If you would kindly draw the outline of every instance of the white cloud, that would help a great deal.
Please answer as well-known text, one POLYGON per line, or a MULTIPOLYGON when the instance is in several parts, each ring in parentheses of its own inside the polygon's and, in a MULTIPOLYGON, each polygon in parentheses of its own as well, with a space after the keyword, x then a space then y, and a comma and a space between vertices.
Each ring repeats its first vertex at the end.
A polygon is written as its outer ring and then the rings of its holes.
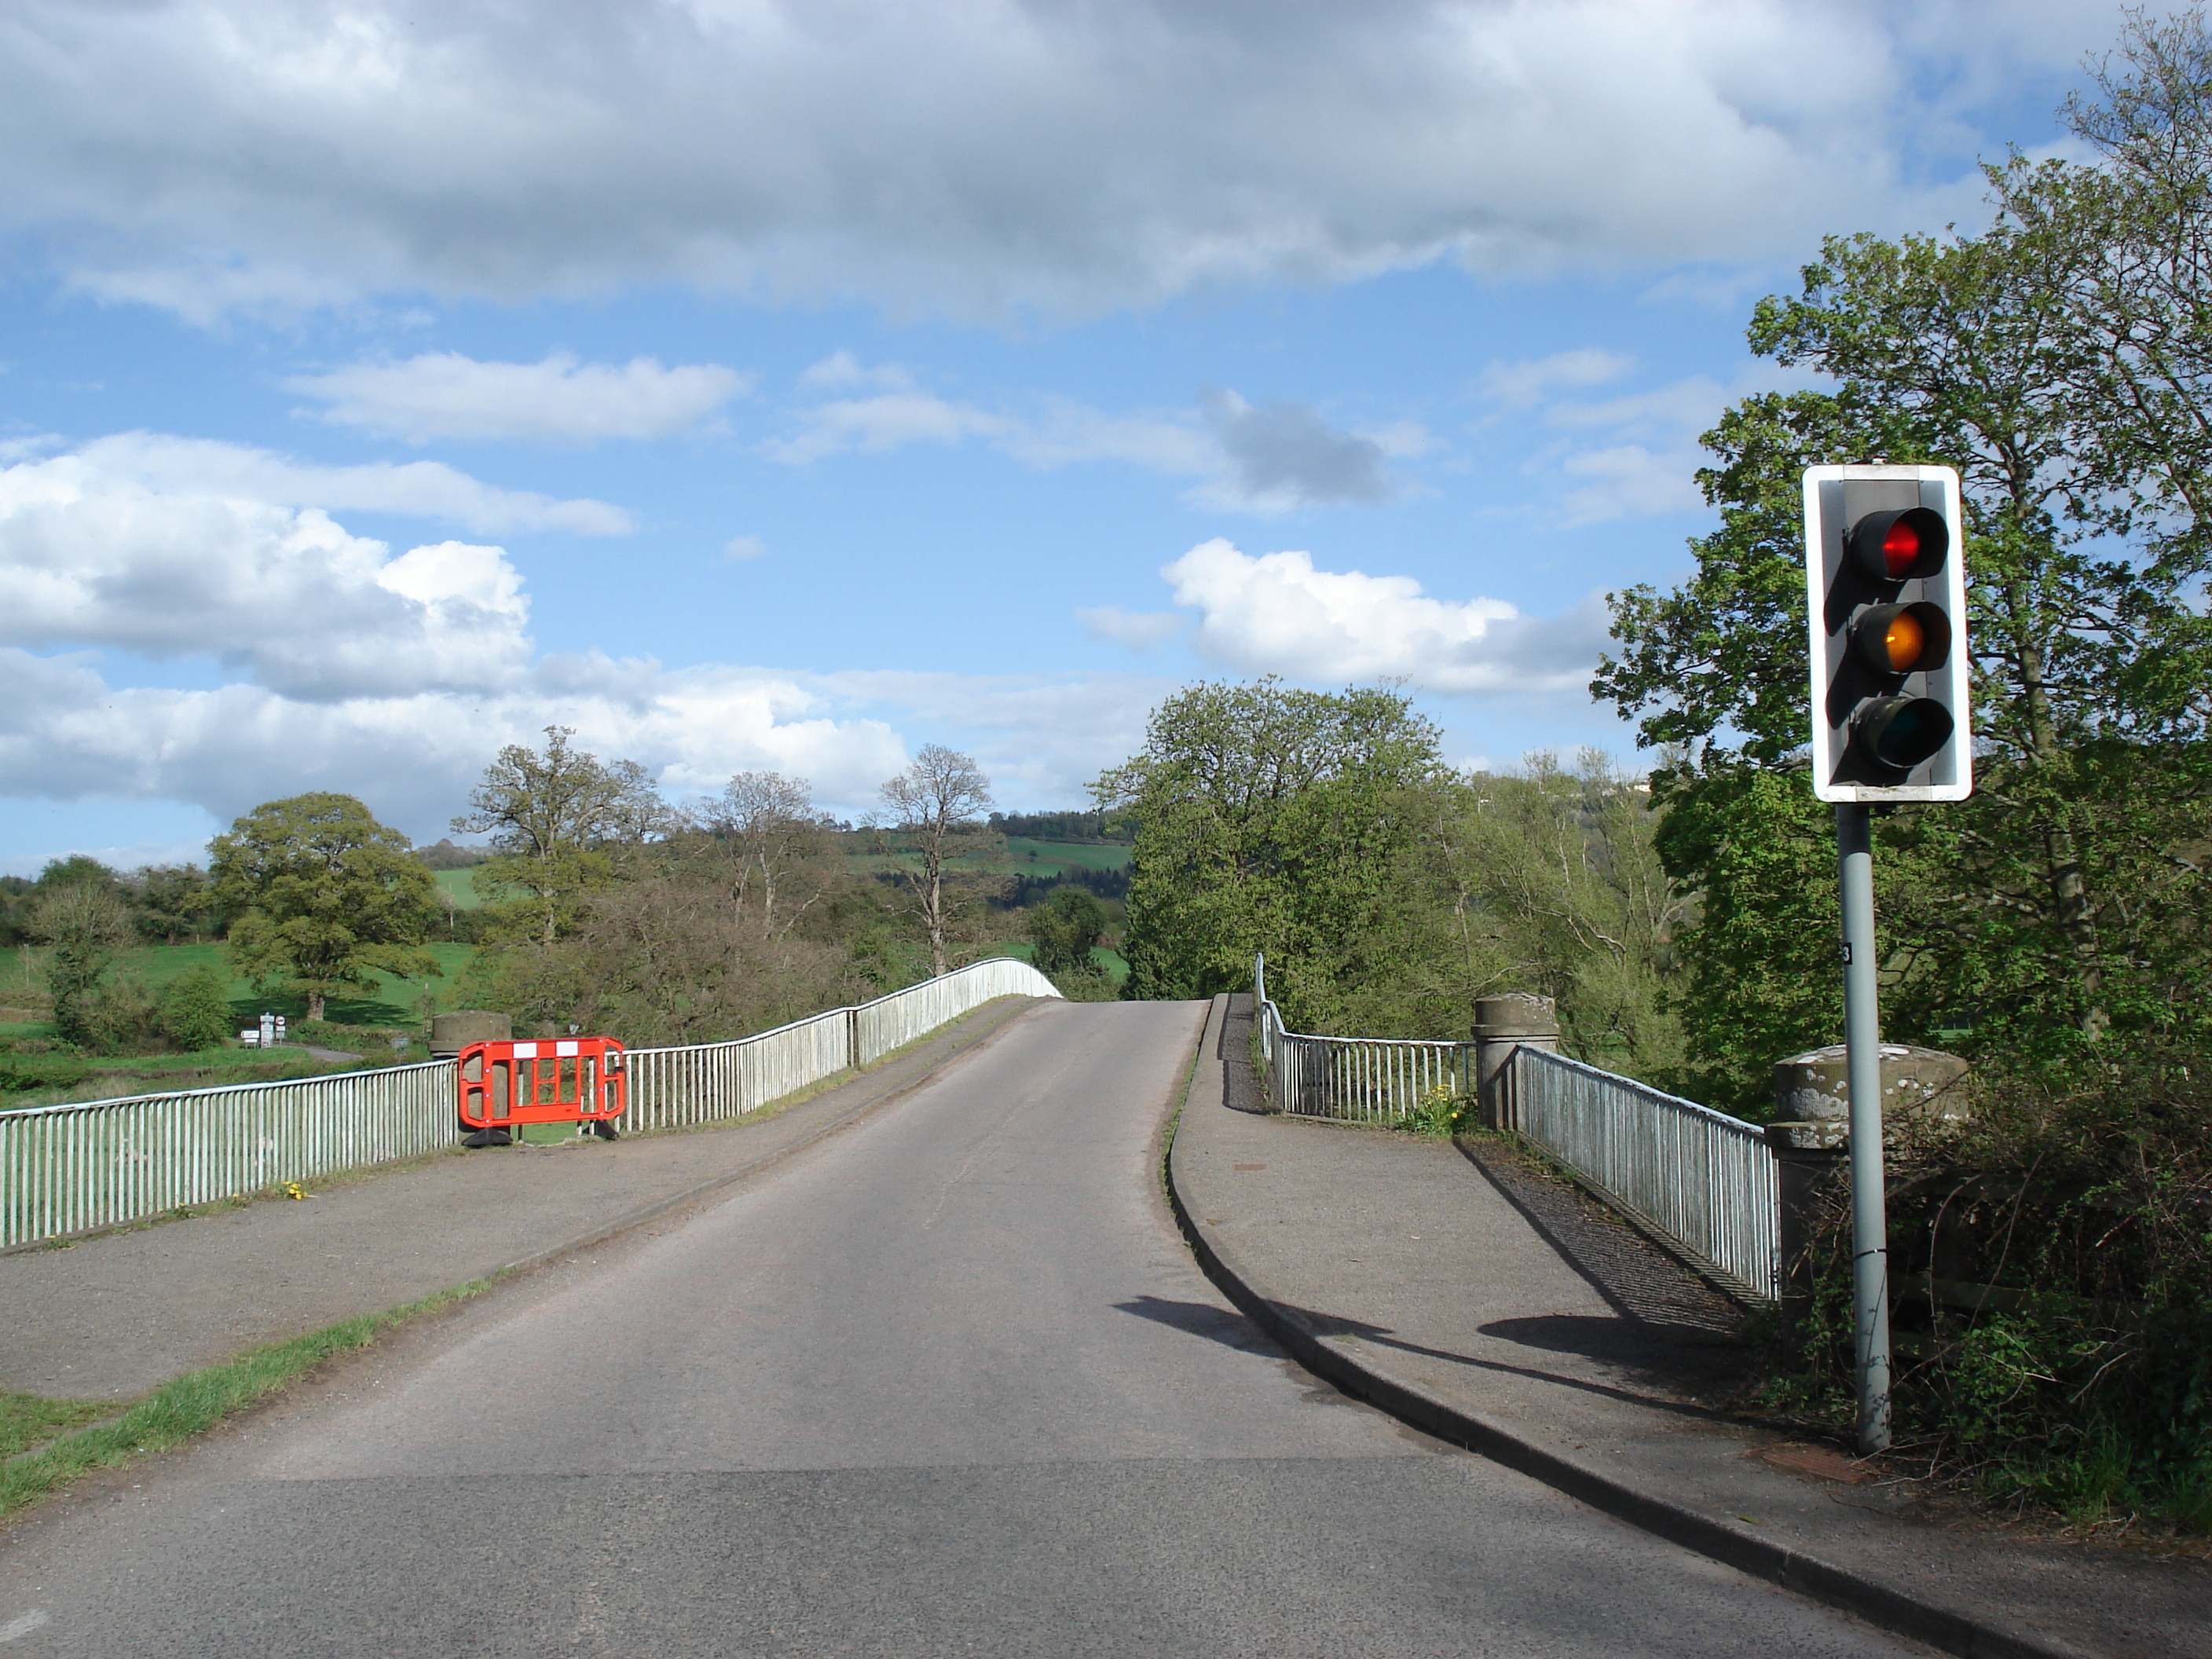
POLYGON ((1478 380, 1478 388, 1484 396, 1510 409, 1525 408, 1543 402, 1559 391, 1583 389, 1616 380, 1635 368, 1634 358, 1595 348, 1580 348, 1534 360, 1495 361, 1486 368, 1478 380))
POLYGON ((1282 551, 1254 557, 1215 538, 1162 568, 1176 603, 1200 612, 1192 646, 1198 653, 1241 671, 1335 684, 1401 678, 1427 691, 1459 694, 1580 689, 1605 637, 1605 609, 1595 595, 1558 619, 1529 617, 1505 601, 1482 598, 1455 602, 1429 597, 1413 578, 1317 570, 1306 551, 1282 551))
POLYGON ((811 388, 880 387, 869 396, 830 399, 800 410, 796 435, 768 445, 772 459, 796 466, 848 452, 879 453, 921 442, 955 445, 976 438, 1026 465, 1042 469, 1100 460, 1124 462, 1165 475, 1200 479, 1186 498, 1206 507, 1267 514, 1311 506, 1382 503, 1401 493, 1403 483, 1387 465, 1390 458, 1425 454, 1434 441, 1419 424, 1401 421, 1370 434, 1332 427, 1312 404, 1275 399, 1256 407, 1231 390, 1207 390, 1194 411, 1113 416, 1065 398, 1048 398, 1034 415, 1008 414, 947 400, 917 386, 901 368, 868 369, 842 351, 807 370, 800 385, 811 388))
POLYGON ((517 574, 499 549, 448 541, 392 556, 384 543, 348 534, 319 510, 210 492, 159 489, 131 471, 102 466, 97 444, 78 453, 0 469, 0 642, 21 646, 69 644, 118 647, 156 657, 209 656, 244 669, 285 695, 313 699, 494 686, 509 681, 528 656, 527 607, 517 574))
POLYGON ((1492 363, 1480 379, 1480 391, 1493 403, 1514 411, 1532 411, 1540 427, 1577 436, 1558 440, 1538 452, 1522 470, 1559 486, 1555 515, 1570 528, 1627 518, 1697 512, 1705 507, 1694 475, 1710 459, 1698 443, 1729 404, 1751 393, 1815 383, 1810 373, 1761 361, 1747 362, 1728 384, 1706 375, 1689 376, 1654 387, 1593 400, 1569 395, 1613 384, 1633 370, 1633 360, 1591 347, 1531 361, 1492 363))
POLYGON ((1186 626, 1187 619, 1173 612, 1131 612, 1112 606, 1076 610, 1074 615, 1091 638, 1121 644, 1139 651, 1150 650, 1186 626))
POLYGON ((245 683, 205 690, 109 687, 89 663, 0 647, 0 775, 9 794, 58 798, 163 799, 191 802, 225 822, 261 800, 323 787, 355 793, 418 836, 439 834, 501 744, 538 742, 547 724, 573 726, 583 748, 640 760, 674 793, 715 789, 736 770, 765 769, 810 778, 823 802, 864 800, 906 761, 906 744, 884 720, 837 716, 823 696, 788 676, 717 665, 681 671, 589 660, 549 664, 494 696, 433 690, 313 703, 245 683))
POLYGON ((246 501, 273 506, 364 510, 448 520, 483 533, 545 528, 588 535, 622 535, 634 528, 628 514, 619 507, 589 499, 562 501, 535 493, 499 489, 437 461, 331 466, 300 464, 263 450, 231 443, 136 432, 94 440, 77 453, 84 465, 112 479, 131 482, 157 492, 246 501))
POLYGON ((797 437, 769 444, 770 457, 788 465, 804 465, 836 453, 854 451, 877 454, 917 442, 957 443, 971 435, 1001 436, 1014 429, 1014 422, 963 405, 955 404, 921 391, 895 391, 860 398, 831 400, 811 407, 804 413, 804 428, 797 437))
POLYGON ((723 556, 729 562, 744 562, 764 556, 768 550, 765 544, 759 536, 747 534, 734 537, 724 545, 723 556))
MULTIPOLYGON (((884 673, 808 673, 714 663, 672 668, 647 659, 533 653, 522 580, 500 548, 446 541, 394 554, 385 543, 349 533, 324 509, 194 485, 167 441, 106 441, 0 471, 0 794, 47 799, 162 799, 193 804, 223 822, 260 800, 319 787, 349 791, 416 835, 438 834, 500 745, 535 740, 549 723, 574 726, 586 747, 639 760, 674 794, 715 790, 733 771, 766 768, 811 779, 823 805, 852 813, 907 762, 906 726, 923 721, 927 738, 971 745, 1022 801, 1072 800, 1097 770, 1127 751, 1160 688, 1127 676, 988 677, 884 673), (207 690, 109 684, 99 652, 216 661, 242 678, 207 690)), ((289 477, 283 464, 250 452, 230 471, 249 481, 289 477)))
POLYGON ((1685 447, 1657 454, 1640 444, 1629 444, 1569 454, 1559 462, 1560 469, 1571 477, 1589 481, 1569 490, 1563 499, 1567 526, 1581 526, 1624 518, 1698 511, 1705 504, 1693 475, 1701 458, 1685 447))
POLYGON ((829 7, 774 0, 637 7, 251 0, 120 7, 20 0, 0 22, 0 175, 9 228, 37 233, 88 288, 209 318, 236 307, 311 307, 364 293, 421 289, 511 298, 665 282, 1002 315, 1085 312, 1248 280, 1346 280, 1450 256, 1480 269, 1757 263, 1794 255, 1824 228, 1938 227, 1981 196, 1966 157, 2002 140, 1972 130, 1978 100, 2027 75, 2063 70, 2112 32, 2110 6, 1996 3, 1871 8, 1832 0, 1560 0, 1550 4, 1405 0, 1346 6, 1072 6, 1017 0, 946 8, 870 0, 829 7), (1929 131, 1956 135, 1954 178, 1922 185, 1929 131))
POLYGON ((663 366, 655 358, 638 357, 622 366, 580 364, 572 354, 555 354, 535 364, 477 361, 454 352, 422 354, 402 362, 356 364, 320 375, 294 377, 287 388, 329 404, 322 418, 416 443, 439 438, 578 443, 605 438, 650 439, 669 436, 694 428, 751 385, 751 378, 717 364, 663 366))

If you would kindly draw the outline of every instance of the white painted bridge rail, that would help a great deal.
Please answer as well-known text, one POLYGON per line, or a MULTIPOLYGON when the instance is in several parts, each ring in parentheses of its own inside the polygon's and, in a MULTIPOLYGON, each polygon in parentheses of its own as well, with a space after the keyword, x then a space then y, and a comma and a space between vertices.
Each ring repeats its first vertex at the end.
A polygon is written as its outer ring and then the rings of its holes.
MULTIPOLYGON (((439 1060, 283 1082, 258 1083, 0 1112, 0 1249, 108 1227, 274 1186, 425 1154, 459 1143, 455 1064, 439 1060)), ((1050 981, 1025 962, 996 957, 854 1006, 830 1011, 757 1036, 725 1042, 629 1050, 629 1098, 617 1127, 634 1133, 733 1118, 885 1054, 987 1002, 1006 995, 1059 997, 1050 981)))
MULTIPOLYGON (((1739 1292, 1763 1301, 1778 1297, 1782 1283, 1779 1194, 1774 1157, 1759 1127, 1596 1067, 1523 1044, 1514 1048, 1499 1081, 1498 1121, 1571 1170, 1609 1202, 1661 1234, 1739 1292)), ((1255 960, 1255 1010, 1263 1087, 1272 1109, 1286 1114, 1371 1123, 1394 1123, 1436 1093, 1471 1097, 1474 1044, 1440 1041, 1338 1037, 1291 1032, 1266 993, 1265 960, 1255 960)))

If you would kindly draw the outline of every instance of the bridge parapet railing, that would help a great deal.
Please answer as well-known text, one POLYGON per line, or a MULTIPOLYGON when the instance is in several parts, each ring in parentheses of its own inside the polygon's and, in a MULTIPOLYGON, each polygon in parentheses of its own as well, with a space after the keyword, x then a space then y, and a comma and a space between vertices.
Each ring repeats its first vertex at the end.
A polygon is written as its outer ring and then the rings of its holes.
POLYGON ((1325 1036, 1288 1030, 1276 1006, 1266 997, 1264 958, 1255 960, 1255 1000, 1264 1091, 1273 1109, 1289 1115, 1371 1123, 1395 1122, 1437 1094, 1463 1094, 1469 1087, 1472 1045, 1446 1041, 1325 1036))
MULTIPOLYGON (((1626 1078, 1526 1044, 1514 1048, 1504 1068, 1502 1123, 1571 1170, 1612 1205, 1658 1233, 1738 1293, 1768 1302, 1780 1296, 1782 1279, 1779 1193, 1774 1155, 1759 1127, 1626 1078)), ((1254 963, 1262 1085, 1271 1108, 1285 1114, 1375 1123, 1395 1122, 1438 1090, 1471 1097, 1473 1045, 1447 1042, 1332 1037, 1289 1031, 1267 992, 1264 958, 1254 963)))
MULTIPOLYGON (((0 1249, 116 1226, 276 1186, 423 1155, 459 1143, 455 1063, 436 1060, 289 1081, 247 1084, 0 1112, 0 1249)), ((733 1118, 875 1059, 1001 995, 1060 996, 1051 981, 1025 962, 993 958, 860 1005, 819 1013, 765 1033, 724 1042, 629 1050, 629 1102, 617 1127, 632 1133, 733 1118)))
POLYGON ((1612 1204, 1658 1231, 1740 1291, 1769 1302, 1781 1294, 1782 1268, 1779 1191, 1774 1153, 1755 1125, 1569 1058, 1525 1045, 1515 1048, 1507 1063, 1510 1079, 1505 1124, 1583 1178, 1612 1204))

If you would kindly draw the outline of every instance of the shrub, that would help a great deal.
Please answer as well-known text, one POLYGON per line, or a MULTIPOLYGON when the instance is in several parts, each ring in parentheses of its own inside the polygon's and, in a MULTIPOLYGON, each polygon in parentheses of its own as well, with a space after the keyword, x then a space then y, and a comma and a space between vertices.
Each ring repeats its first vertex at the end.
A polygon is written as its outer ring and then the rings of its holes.
POLYGON ((166 987, 158 1000, 157 1021, 161 1032, 184 1051, 191 1052, 219 1047, 234 1037, 236 1028, 222 978, 211 966, 204 964, 194 967, 166 987))

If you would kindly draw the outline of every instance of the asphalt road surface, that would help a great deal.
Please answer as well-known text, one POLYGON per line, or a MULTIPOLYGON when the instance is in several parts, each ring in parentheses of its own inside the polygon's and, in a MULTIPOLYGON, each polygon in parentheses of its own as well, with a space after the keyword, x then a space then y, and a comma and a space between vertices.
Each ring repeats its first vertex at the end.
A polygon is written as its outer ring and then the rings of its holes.
POLYGON ((1158 1133, 1185 1076, 1203 1005, 1042 1005, 918 1094, 683 1218, 515 1284, 362 1358, 203 1443, 46 1507, 0 1540, 0 1656, 451 1656, 1027 1655, 1860 1655, 1922 1651, 1653 1538, 1336 1395, 1281 1358, 1202 1278, 1175 1231, 1158 1188, 1158 1133))

